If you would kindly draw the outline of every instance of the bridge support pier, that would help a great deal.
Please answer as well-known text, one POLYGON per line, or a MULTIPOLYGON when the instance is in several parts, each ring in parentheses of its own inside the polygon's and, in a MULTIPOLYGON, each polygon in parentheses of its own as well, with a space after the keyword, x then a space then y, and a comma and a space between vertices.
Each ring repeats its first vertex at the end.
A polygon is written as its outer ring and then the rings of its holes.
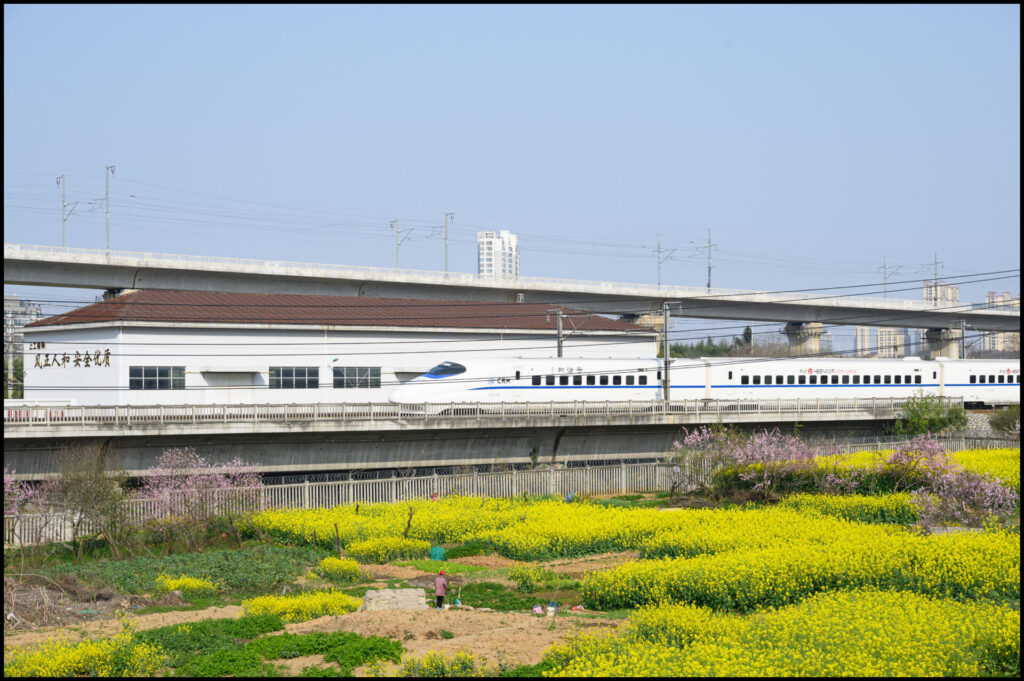
POLYGON ((800 355, 817 355, 820 351, 820 339, 823 332, 823 325, 819 322, 788 322, 785 328, 785 333, 794 352, 800 355))
POLYGON ((926 330, 925 335, 929 358, 932 359, 939 357, 953 359, 959 359, 959 344, 962 332, 958 330, 935 328, 926 330))

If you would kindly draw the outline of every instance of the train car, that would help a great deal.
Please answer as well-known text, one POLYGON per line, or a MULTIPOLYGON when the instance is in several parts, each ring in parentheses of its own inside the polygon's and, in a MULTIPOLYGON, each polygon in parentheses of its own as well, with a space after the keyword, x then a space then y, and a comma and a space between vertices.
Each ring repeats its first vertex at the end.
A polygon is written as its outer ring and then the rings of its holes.
MULTIPOLYGON (((1019 360, 924 360, 913 358, 886 360, 871 359, 705 358, 697 360, 675 359, 670 366, 670 399, 732 399, 749 400, 791 398, 814 399, 847 398, 907 398, 921 393, 961 398, 970 406, 1019 403, 1020 372, 1019 360)), ((580 401, 663 400, 662 377, 663 365, 660 359, 517 358, 504 360, 470 359, 445 362, 391 392, 391 402, 409 404, 580 401)))

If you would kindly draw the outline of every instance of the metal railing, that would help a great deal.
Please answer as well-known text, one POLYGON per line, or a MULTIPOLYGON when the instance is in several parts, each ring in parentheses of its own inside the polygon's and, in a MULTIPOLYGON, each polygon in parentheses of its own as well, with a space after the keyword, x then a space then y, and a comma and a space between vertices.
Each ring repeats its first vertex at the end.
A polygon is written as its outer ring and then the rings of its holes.
POLYGON ((24 256, 64 255, 97 257, 103 264, 115 258, 128 260, 131 266, 204 264, 211 265, 230 265, 259 268, 268 274, 299 268, 340 276, 351 275, 397 281, 410 277, 431 277, 444 284, 461 284, 484 287, 509 288, 544 287, 576 290, 589 289, 594 291, 692 298, 736 296, 743 302, 789 302, 812 301, 817 305, 865 306, 897 310, 920 311, 935 311, 934 305, 925 301, 868 297, 833 297, 802 293, 774 293, 734 289, 711 289, 692 287, 538 277, 500 277, 461 273, 301 262, 263 260, 227 257, 190 255, 17 244, 5 244, 5 257, 24 256))
MULTIPOLYGON (((722 400, 566 402, 521 403, 512 402, 486 403, 407 404, 373 403, 256 404, 111 406, 23 406, 4 408, 4 427, 56 426, 81 424, 102 425, 249 423, 420 421, 433 423, 458 421, 474 418, 622 416, 712 415, 763 414, 767 416, 866 412, 878 417, 897 416, 910 398, 834 398, 828 399, 722 400)), ((943 398, 949 406, 963 406, 961 398, 943 398)))

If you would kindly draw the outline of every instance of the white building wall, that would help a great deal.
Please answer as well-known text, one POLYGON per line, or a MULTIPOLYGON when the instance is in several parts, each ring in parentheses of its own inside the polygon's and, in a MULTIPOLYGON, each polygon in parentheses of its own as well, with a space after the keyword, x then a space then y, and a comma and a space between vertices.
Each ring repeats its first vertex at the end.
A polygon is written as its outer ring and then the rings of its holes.
MULTIPOLYGON (((79 405, 103 405, 384 402, 392 388, 444 361, 457 361, 475 358, 555 357, 556 340, 552 332, 489 332, 426 330, 363 330, 311 328, 213 328, 205 326, 128 324, 102 328, 26 329, 26 399, 75 399, 79 405), (128 390, 131 366, 185 367, 185 390, 128 390), (319 387, 315 389, 269 389, 269 368, 274 367, 318 367, 319 387), (380 367, 381 388, 333 388, 334 367, 380 367), (98 349, 101 357, 100 366, 73 366, 74 352, 95 354, 98 349), (45 348, 28 350, 32 342, 45 343, 45 348), (59 354, 61 361, 53 365, 53 354, 59 354), (63 363, 63 353, 68 353, 71 361, 63 363), (109 368, 106 364, 106 350, 110 350, 109 368), (34 367, 37 354, 41 365, 51 365, 34 367)), ((564 339, 564 356, 595 358, 653 358, 657 351, 653 337, 604 332, 583 335, 579 332, 564 339)))

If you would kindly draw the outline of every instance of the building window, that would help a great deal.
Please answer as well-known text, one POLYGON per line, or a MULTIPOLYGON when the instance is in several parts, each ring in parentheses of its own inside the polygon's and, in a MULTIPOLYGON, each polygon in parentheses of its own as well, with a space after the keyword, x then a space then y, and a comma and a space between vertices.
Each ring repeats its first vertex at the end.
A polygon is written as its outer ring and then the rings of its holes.
POLYGON ((269 367, 269 388, 273 389, 310 388, 319 388, 318 378, 319 372, 317 367, 269 367))
POLYGON ((129 390, 166 390, 170 389, 179 390, 185 390, 184 367, 154 366, 130 366, 129 371, 129 390))
POLYGON ((380 373, 380 367, 338 367, 333 369, 333 388, 381 388, 380 373))

